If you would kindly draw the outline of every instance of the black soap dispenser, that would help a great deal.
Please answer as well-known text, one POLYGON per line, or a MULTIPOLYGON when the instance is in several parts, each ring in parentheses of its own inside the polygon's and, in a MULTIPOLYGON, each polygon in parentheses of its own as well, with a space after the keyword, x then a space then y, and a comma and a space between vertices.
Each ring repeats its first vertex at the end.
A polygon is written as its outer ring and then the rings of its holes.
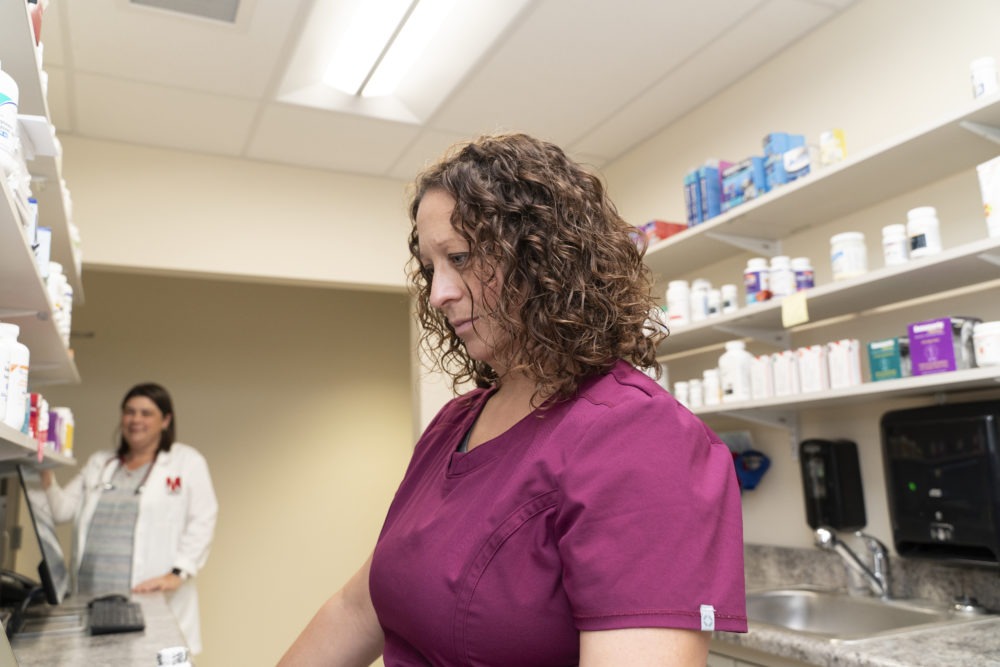
POLYGON ((850 531, 861 530, 866 524, 866 515, 857 446, 854 442, 843 439, 828 440, 822 439, 811 439, 801 442, 799 449, 801 470, 808 525, 813 529, 823 526, 837 530, 850 531))

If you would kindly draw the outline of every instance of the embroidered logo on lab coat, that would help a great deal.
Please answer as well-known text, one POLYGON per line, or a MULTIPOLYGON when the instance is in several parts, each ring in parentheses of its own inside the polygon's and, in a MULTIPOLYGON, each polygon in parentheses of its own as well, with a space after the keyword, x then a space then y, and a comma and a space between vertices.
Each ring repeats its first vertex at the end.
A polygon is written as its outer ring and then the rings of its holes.
POLYGON ((180 476, 178 476, 173 478, 169 477, 166 478, 166 482, 168 493, 175 494, 180 493, 181 489, 181 480, 180 476))

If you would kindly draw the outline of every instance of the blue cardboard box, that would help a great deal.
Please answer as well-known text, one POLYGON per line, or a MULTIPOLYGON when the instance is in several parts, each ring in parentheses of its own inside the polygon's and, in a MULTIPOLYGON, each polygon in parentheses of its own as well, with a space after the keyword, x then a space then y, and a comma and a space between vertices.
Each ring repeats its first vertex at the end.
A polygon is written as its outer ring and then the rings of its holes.
POLYGON ((803 135, 797 135, 780 132, 767 134, 763 140, 766 180, 768 189, 791 182, 810 173, 810 165, 808 148, 803 135))
POLYGON ((687 173, 684 178, 684 193, 686 209, 686 221, 688 226, 694 226, 703 221, 702 214, 701 192, 700 190, 698 169, 695 169, 687 173))
POLYGON ((722 171, 729 167, 732 163, 725 161, 713 161, 707 163, 698 169, 699 185, 701 204, 701 223, 720 214, 722 210, 722 171))
POLYGON ((765 170, 765 161, 763 157, 753 156, 730 166, 723 172, 722 183, 722 211, 727 211, 740 204, 760 196, 768 191, 765 170))

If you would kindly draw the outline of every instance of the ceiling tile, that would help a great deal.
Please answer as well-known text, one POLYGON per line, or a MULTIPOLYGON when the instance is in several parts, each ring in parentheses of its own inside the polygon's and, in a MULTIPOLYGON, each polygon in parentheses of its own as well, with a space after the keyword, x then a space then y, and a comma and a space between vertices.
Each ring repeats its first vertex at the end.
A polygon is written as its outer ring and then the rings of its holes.
POLYGON ((434 127, 473 132, 494 124, 526 130, 564 144, 590 131, 593 125, 642 92, 718 34, 727 22, 738 20, 739 16, 762 0, 674 0, 670 2, 647 0, 629 3, 582 3, 571 0, 551 0, 533 5, 527 16, 430 121, 434 127), (617 45, 609 58, 608 45, 617 45))
POLYGON ((74 94, 77 132, 84 136, 192 151, 238 156, 242 151, 257 108, 256 103, 225 97, 130 82, 98 76, 81 74, 76 77, 74 94))
POLYGON ((235 25, 132 5, 126 0, 89 0, 85 2, 67 3, 74 67, 84 72, 232 96, 258 97, 268 89, 276 70, 283 62, 290 29, 304 0, 246 0, 246 6, 235 25))
POLYGON ((271 104, 265 108, 246 155, 251 158, 319 168, 383 176, 397 160, 403 148, 421 131, 418 126, 370 119, 347 114, 326 112, 284 104, 271 104))
POLYGON ((588 133, 571 144, 573 149, 613 158, 652 136, 670 120, 686 114, 761 65, 791 43, 832 16, 832 11, 825 6, 799 0, 772 0, 759 6, 724 31, 642 94, 605 119, 588 133))
POLYGON ((454 144, 471 139, 473 137, 455 133, 431 130, 424 130, 409 145, 389 171, 387 175, 408 182, 413 180, 418 172, 437 161, 454 144))

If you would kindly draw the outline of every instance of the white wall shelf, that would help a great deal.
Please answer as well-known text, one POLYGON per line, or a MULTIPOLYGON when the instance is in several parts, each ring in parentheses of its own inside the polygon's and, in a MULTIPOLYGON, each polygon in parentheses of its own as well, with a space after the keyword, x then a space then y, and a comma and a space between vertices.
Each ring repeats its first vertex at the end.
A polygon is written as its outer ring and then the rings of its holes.
POLYGON ((1000 365, 865 383, 853 387, 758 400, 737 402, 703 407, 692 411, 699 416, 722 415, 753 418, 755 412, 762 412, 770 422, 769 416, 784 410, 798 410, 835 407, 868 403, 874 398, 881 399, 915 397, 931 397, 961 391, 1000 388, 1000 365))
POLYGON ((6 424, 0 422, 0 471, 8 471, 18 464, 29 464, 39 467, 49 467, 71 465, 75 465, 75 460, 71 457, 56 453, 50 452, 45 453, 43 460, 39 461, 37 455, 38 450, 37 442, 21 432, 16 431, 6 424))
POLYGON ((1000 154, 1000 146, 983 136, 983 128, 1000 128, 1000 94, 973 103, 968 110, 855 155, 840 163, 819 169, 806 178, 786 185, 701 224, 659 242, 648 249, 645 261, 660 278, 671 278, 735 256, 745 251, 727 236, 767 242, 763 254, 780 255, 781 240, 796 232, 817 226, 973 167, 1000 154))
MULTIPOLYGON (((50 118, 45 94, 41 80, 39 63, 27 3, 14 0, 4 0, 0 5, 0 65, 19 83, 19 114, 50 118)), ((80 272, 80 263, 71 238, 63 191, 60 158, 51 156, 39 156, 27 163, 33 178, 32 191, 39 203, 39 225, 52 228, 52 242, 51 259, 61 264, 73 290, 75 303, 83 303, 84 295, 80 272)))
POLYGON ((21 230, 21 221, 5 183, 0 180, 0 320, 19 325, 21 329, 19 340, 29 347, 31 355, 29 380, 32 387, 49 384, 78 383, 80 378, 70 351, 64 343, 52 318, 53 309, 42 279, 37 269, 33 254, 21 230))
MULTIPOLYGON (((904 265, 880 268, 854 278, 814 287, 804 292, 810 321, 816 322, 951 290, 981 284, 1000 279, 1000 238, 987 238, 944 251, 934 256, 911 260, 904 265)), ((750 337, 785 349, 788 345, 787 332, 782 323, 782 305, 779 299, 743 307, 733 313, 717 316, 697 323, 672 327, 669 337, 659 347, 665 361, 672 355, 742 337, 750 337)))

